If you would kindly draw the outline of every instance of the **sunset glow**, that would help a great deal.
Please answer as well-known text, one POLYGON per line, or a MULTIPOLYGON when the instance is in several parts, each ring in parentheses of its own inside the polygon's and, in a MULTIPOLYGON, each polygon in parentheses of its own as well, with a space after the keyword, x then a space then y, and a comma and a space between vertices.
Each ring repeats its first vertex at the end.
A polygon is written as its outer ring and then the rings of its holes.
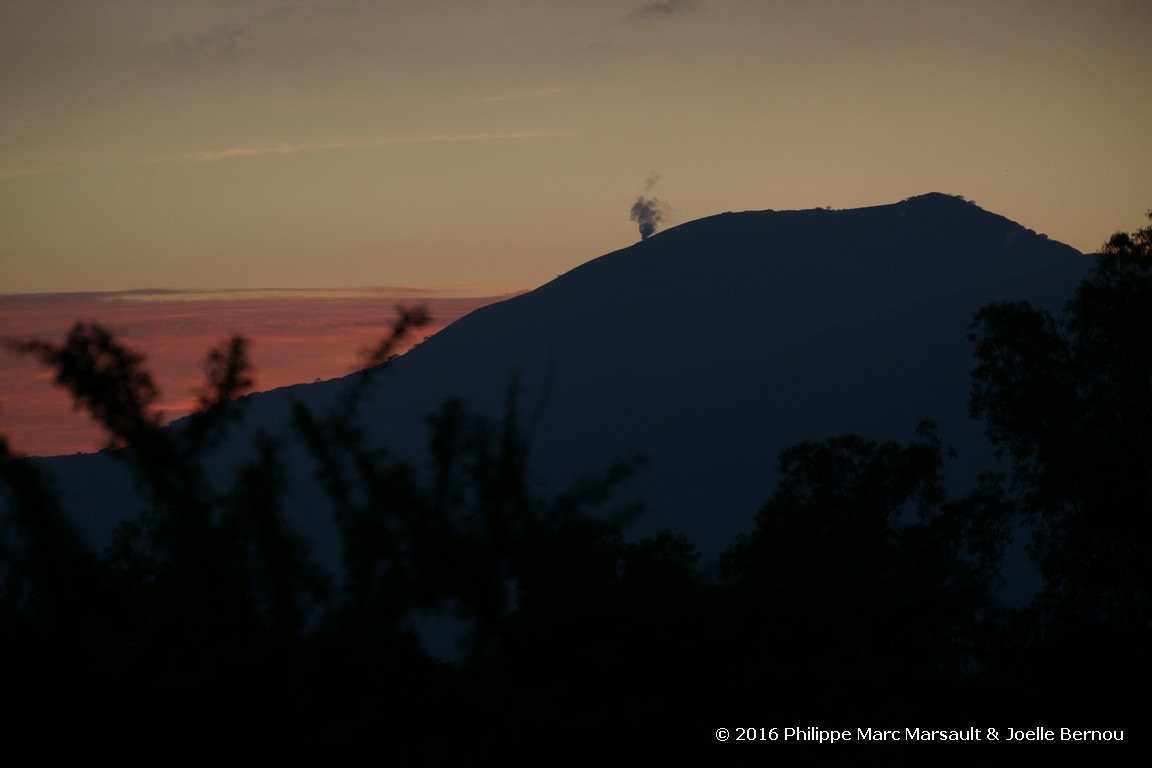
POLYGON ((116 291, 141 288, 422 285, 464 281, 536 286, 596 256, 640 239, 628 209, 640 193, 668 203, 667 226, 726 211, 873 206, 932 191, 960 194, 1081 250, 1094 250, 1114 231, 1135 229, 1152 200, 1147 41, 1152 37, 1152 3, 1129 0, 826 0, 754 0, 523 2, 284 0, 137 2, 133 0, 5 0, 0 12, 0 292, 116 291))
MULTIPOLYGON (((411 341, 416 343, 475 308, 506 297, 475 296, 479 286, 449 286, 434 290, 389 289, 326 291, 132 292, 105 294, 70 294, 27 296, 0 296, 0 326, 6 339, 40 339, 60 344, 71 325, 79 321, 98 322, 113 331, 129 348, 144 354, 161 394, 156 406, 166 422, 188 414, 195 404, 193 393, 203 380, 201 364, 209 350, 236 333, 248 338, 259 391, 343 375, 357 369, 361 351, 376 344, 387 335, 398 305, 425 305, 433 317, 430 324, 419 330, 411 341)), ((0 433, 8 438, 15 450, 34 456, 97 450, 108 440, 86 415, 73 412, 67 393, 52 384, 51 373, 6 351, 0 361, 0 433)))
MULTIPOLYGON (((4 0, 0 9, 0 336, 58 338, 81 316, 106 323, 150 355, 163 385, 165 413, 182 413, 205 350, 235 329, 251 336, 262 388, 339 375, 384 326, 394 302, 420 296, 340 293, 348 286, 475 284, 497 286, 436 307, 450 319, 481 295, 534 288, 589 260, 630 245, 653 231, 726 211, 869 207, 935 191, 962 196, 1084 252, 1098 248, 1113 232, 1135 230, 1152 201, 1152 102, 1146 95, 1152 3, 1132 0, 730 0, 432 1, 267 0, 144 2, 136 0, 4 0), (660 215, 637 219, 629 212, 641 200, 660 215), (310 292, 264 295, 267 285, 310 292), (194 294, 204 287, 240 293, 194 294)), ((82 425, 56 426, 48 411, 67 407, 60 393, 25 388, 44 374, 27 362, 4 361, 0 425, 26 451, 90 449, 97 438, 82 425), (41 441, 28 431, 34 422, 56 435, 41 441)))

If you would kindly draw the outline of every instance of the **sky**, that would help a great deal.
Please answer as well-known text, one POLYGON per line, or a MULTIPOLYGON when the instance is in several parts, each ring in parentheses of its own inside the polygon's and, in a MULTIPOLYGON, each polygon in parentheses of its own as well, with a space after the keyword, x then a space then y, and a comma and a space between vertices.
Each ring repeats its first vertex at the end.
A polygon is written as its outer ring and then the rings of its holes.
POLYGON ((1147 97, 1152 1, 1134 0, 486 0, 2 0, 0 12, 0 293, 34 292, 495 283, 531 287, 638 238, 628 210, 640 193, 665 201, 671 224, 729 210, 884 204, 933 190, 957 194, 1085 251, 1095 248, 1114 231, 1135 229, 1152 203, 1152 102, 1147 97))
MULTIPOLYGON (((476 297, 474 286, 443 286, 435 290, 395 288, 319 290, 137 291, 14 295, 0 295, 0 325, 5 339, 40 339, 59 346, 75 322, 96 323, 111 331, 119 343, 143 358, 143 366, 153 378, 159 395, 152 407, 164 423, 185 415, 196 408, 197 392, 205 383, 203 364, 209 353, 236 335, 245 337, 256 392, 343 376, 364 366, 364 351, 375 349, 390 335, 400 307, 425 307, 431 322, 413 331, 398 351, 404 351, 474 309, 508 296, 476 297)), ((53 372, 30 358, 5 353, 0 360, 0 433, 14 450, 27 456, 96 451, 110 443, 108 437, 86 413, 74 411, 68 394, 52 384, 53 372)))
MULTIPOLYGON (((664 227, 725 211, 878 205, 933 191, 957 194, 1083 251, 1095 250, 1113 231, 1137 229, 1152 201, 1152 100, 1148 99, 1151 0, 485 0, 0 0, 0 294, 22 309, 0 312, 0 337, 30 333, 28 301, 43 301, 43 333, 59 339, 66 329, 60 294, 162 291, 127 315, 112 313, 131 340, 168 343, 145 334, 161 296, 173 302, 191 291, 325 290, 396 286, 442 295, 445 286, 472 286, 467 296, 488 298, 537 286, 591 259, 640 239, 630 212, 639 197, 658 199, 664 227)), ((235 301, 213 309, 243 332, 257 327, 235 301)), ((310 309, 264 302, 270 328, 310 309)), ((264 346, 268 366, 298 349, 264 346)), ((99 317, 114 301, 85 306, 99 317)), ((7 414, 26 410, 8 396, 7 414)))

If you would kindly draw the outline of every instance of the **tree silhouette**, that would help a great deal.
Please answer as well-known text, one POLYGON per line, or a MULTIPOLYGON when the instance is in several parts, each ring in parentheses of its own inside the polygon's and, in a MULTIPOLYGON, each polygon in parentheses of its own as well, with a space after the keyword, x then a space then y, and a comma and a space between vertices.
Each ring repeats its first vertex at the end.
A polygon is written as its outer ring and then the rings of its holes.
POLYGON ((1033 530, 1032 551, 1045 582, 1036 605, 1044 630, 1036 634, 1052 652, 1071 655, 1084 674, 1129 675, 1149 672, 1148 650, 1152 625, 1152 404, 1152 226, 1131 234, 1117 233, 1103 246, 1091 277, 1083 282, 1058 318, 1024 303, 991 305, 976 315, 972 327, 977 359, 970 404, 973 415, 985 419, 990 439, 1010 458, 1022 513, 1033 530))
POLYGON ((372 381, 411 330, 427 320, 422 310, 401 311, 390 335, 363 359, 369 367, 349 381, 347 395, 329 412, 317 413, 297 403, 292 426, 303 443, 343 544, 341 563, 322 568, 284 517, 285 467, 281 442, 257 436, 249 459, 223 473, 212 466, 214 454, 245 409, 232 400, 253 384, 245 340, 236 336, 207 355, 199 412, 181 424, 164 429, 152 408, 157 393, 140 354, 128 349, 98 324, 77 324, 60 345, 37 341, 11 342, 10 347, 47 365, 109 435, 112 455, 132 468, 146 512, 127 513, 106 553, 97 555, 76 531, 32 463, 4 447, 0 460, 0 651, 25 662, 6 690, 17 698, 61 684, 120 689, 136 703, 121 713, 158 738, 186 738, 192 719, 208 717, 215 738, 291 738, 298 749, 330 750, 385 733, 400 753, 428 751, 428 732, 447 720, 477 735, 469 749, 507 751, 503 731, 480 728, 496 716, 510 727, 528 712, 515 691, 540 685, 548 648, 559 647, 574 615, 595 622, 617 577, 622 515, 589 516, 631 472, 636 462, 619 462, 602 475, 553 498, 538 498, 529 487, 528 448, 511 395, 502 421, 484 419, 451 402, 430 418, 430 464, 426 474, 369 442, 359 406, 372 381), (463 658, 452 665, 431 656, 415 629, 422 614, 450 610, 460 621, 463 658))
POLYGON ((760 510, 755 529, 724 554, 721 569, 746 608, 741 633, 764 650, 759 659, 764 677, 809 692, 827 685, 875 685, 948 679, 970 672, 975 651, 972 638, 996 606, 991 589, 997 582, 1005 519, 993 485, 954 504, 946 501, 940 474, 946 455, 931 423, 924 423, 912 443, 877 443, 852 435, 793 446, 780 454, 781 481, 769 502, 760 510))
MULTIPOLYGON (((274 740, 331 759, 383 742, 399 757, 438 764, 529 749, 535 740, 597 737, 626 723, 656 725, 765 712, 796 719, 849 707, 871 718, 919 713, 926 690, 964 709, 971 700, 1027 687, 1036 703, 1067 682, 1067 671, 1147 676, 1152 594, 1152 227, 1112 238, 1060 319, 1021 303, 986 307, 971 328, 977 354, 970 408, 1011 463, 1010 479, 988 474, 962 498, 948 499, 941 476, 949 453, 928 421, 904 444, 849 435, 791 446, 778 457, 781 480, 748 532, 712 564, 702 564, 691 542, 670 532, 632 542, 623 533, 638 509, 612 509, 612 492, 640 466, 638 458, 610 463, 602 474, 557 495, 541 496, 531 483, 531 447, 511 389, 501 417, 482 416, 451 400, 428 416, 428 450, 423 464, 399 458, 374 442, 363 421, 366 393, 425 313, 406 309, 330 409, 321 413, 297 402, 282 439, 253 438, 247 460, 224 471, 212 463, 246 409, 236 398, 254 382, 245 339, 236 336, 208 354, 197 414, 176 427, 161 428, 145 360, 97 324, 77 324, 62 342, 10 341, 9 348, 42 362, 105 429, 113 455, 133 470, 145 510, 128 509, 109 549, 99 554, 80 535, 34 464, 0 443, 0 653, 22 663, 4 682, 11 696, 35 697, 55 684, 122 691, 137 702, 124 716, 154 736, 183 743, 195 727, 255 744, 274 740), (996 599, 1000 562, 1017 509, 1031 526, 1044 588, 1032 606, 1011 612, 996 599), (310 473, 322 496, 308 512, 329 517, 341 544, 338 563, 320 563, 286 517, 288 467, 310 473), (451 617, 458 653, 448 658, 429 649, 428 617, 451 617)), ((112 712, 94 716, 111 734, 112 712)))

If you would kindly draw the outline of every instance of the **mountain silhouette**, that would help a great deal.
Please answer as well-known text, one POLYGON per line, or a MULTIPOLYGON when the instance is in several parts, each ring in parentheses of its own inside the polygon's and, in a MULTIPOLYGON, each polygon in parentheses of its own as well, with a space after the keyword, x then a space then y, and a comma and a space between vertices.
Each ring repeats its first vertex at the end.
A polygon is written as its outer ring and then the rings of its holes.
MULTIPOLYGON (((620 503, 641 500, 646 508, 631 530, 638 536, 668 528, 688 536, 707 555, 715 554, 746 529, 774 487, 778 452, 797 442, 856 432, 876 440, 908 440, 922 419, 935 419, 942 439, 957 450, 948 478, 963 487, 994 459, 981 428, 966 414, 973 352, 966 333, 974 311, 993 301, 1022 300, 1057 310, 1089 271, 1091 261, 1073 249, 957 197, 935 193, 862 209, 727 213, 689 222, 583 264, 531 292, 476 310, 374 373, 356 420, 374 443, 423 467, 429 414, 451 397, 478 413, 499 417, 512 397, 529 434, 532 479, 541 492, 555 492, 625 456, 643 455, 644 467, 620 492, 620 503)), ((336 539, 312 509, 321 497, 303 449, 288 439, 294 402, 321 412, 345 402, 363 374, 254 394, 240 400, 244 419, 218 453, 220 473, 251 453, 258 434, 287 438, 289 513, 322 554, 336 539)), ((63 493, 64 504, 97 540, 107 540, 116 521, 139 511, 126 469, 107 453, 41 460, 63 493)))

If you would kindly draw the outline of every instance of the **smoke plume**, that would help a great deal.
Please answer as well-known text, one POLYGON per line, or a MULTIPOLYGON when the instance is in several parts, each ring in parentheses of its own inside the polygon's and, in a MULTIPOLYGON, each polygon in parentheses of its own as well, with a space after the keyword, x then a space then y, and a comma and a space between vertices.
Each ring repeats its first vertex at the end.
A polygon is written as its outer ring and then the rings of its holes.
MULTIPOLYGON (((662 202, 654 197, 646 197, 640 194, 631 209, 631 220, 637 222, 642 240, 648 239, 656 230, 659 224, 666 218, 667 212, 662 202)), ((645 185, 645 194, 651 194, 661 177, 653 170, 647 178, 645 185)))
POLYGON ((632 206, 631 211, 631 220, 638 224, 639 232, 642 240, 648 239, 656 230, 665 217, 661 202, 656 198, 647 198, 640 195, 632 206))

